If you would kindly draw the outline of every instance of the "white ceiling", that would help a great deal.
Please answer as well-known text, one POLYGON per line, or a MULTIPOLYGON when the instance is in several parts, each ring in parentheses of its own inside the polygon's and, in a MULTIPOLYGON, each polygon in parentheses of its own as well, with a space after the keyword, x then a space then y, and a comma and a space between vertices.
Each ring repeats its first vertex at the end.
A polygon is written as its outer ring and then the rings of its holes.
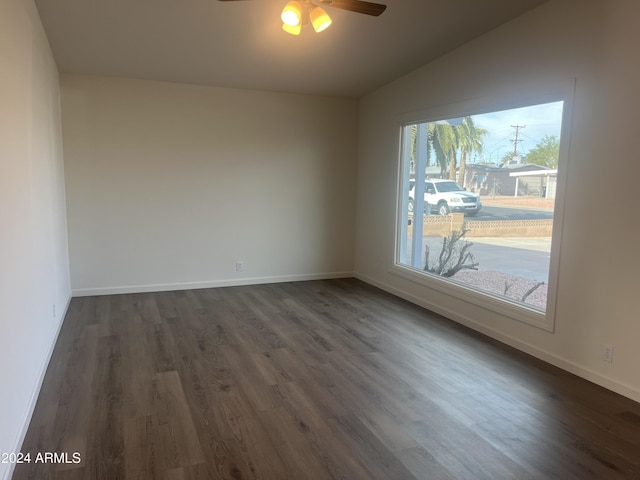
POLYGON ((307 25, 298 38, 282 32, 279 14, 287 0, 251 0, 232 2, 212 0, 35 0, 60 72, 116 76, 207 85, 326 95, 359 97, 430 61, 542 3, 547 0, 380 0, 389 6, 379 18, 326 7, 333 20, 333 26, 318 35, 307 25))

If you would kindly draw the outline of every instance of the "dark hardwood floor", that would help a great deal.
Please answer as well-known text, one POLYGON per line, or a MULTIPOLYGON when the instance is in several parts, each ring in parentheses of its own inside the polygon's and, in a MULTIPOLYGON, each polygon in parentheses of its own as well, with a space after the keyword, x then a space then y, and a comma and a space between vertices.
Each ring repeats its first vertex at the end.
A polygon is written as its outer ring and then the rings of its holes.
POLYGON ((34 460, 39 452, 68 453, 68 463, 33 463, 17 465, 13 479, 315 479, 563 479, 640 479, 640 405, 353 279, 158 293, 77 298, 73 299, 46 375, 40 396, 22 451, 34 460), (74 463, 73 452, 79 452, 80 463, 74 463))

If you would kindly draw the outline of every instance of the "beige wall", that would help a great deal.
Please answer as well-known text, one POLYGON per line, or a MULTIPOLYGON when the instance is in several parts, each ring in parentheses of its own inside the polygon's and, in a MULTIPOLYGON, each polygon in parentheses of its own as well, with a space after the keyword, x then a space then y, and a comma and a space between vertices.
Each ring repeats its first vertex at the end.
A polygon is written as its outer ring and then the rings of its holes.
MULTIPOLYGON (((627 219, 637 217, 635 180, 640 174, 636 136, 640 78, 636 47, 640 42, 635 20, 640 17, 640 4, 634 0, 554 0, 362 99, 359 107, 351 100, 78 76, 62 76, 66 173, 63 167, 58 74, 32 1, 6 0, 0 3, 0 178, 0 306, 0 365, 4 365, 0 402, 0 452, 18 451, 70 293, 65 212, 65 174, 73 288, 79 294, 230 284, 348 274, 355 267, 359 277, 404 296, 640 401, 640 321, 636 306, 640 261, 637 246, 640 227, 627 219), (387 273, 393 252, 398 116, 412 111, 568 78, 577 79, 561 251, 556 328, 553 334, 491 313, 387 273), (601 362, 602 343, 615 345, 614 364, 601 362), (621 223, 629 227, 614 239, 608 234, 621 223), (245 261, 245 272, 235 272, 235 260, 245 261), (603 201, 603 195, 614 192, 612 202, 603 201), (356 157, 358 194, 355 211, 356 157)), ((0 479, 10 475, 10 466, 0 464, 0 479)))
POLYGON ((77 295, 211 286, 349 275, 354 269, 357 103, 353 100, 85 76, 62 75, 61 83, 72 289, 77 295), (235 272, 237 260, 244 261, 244 272, 235 272))
POLYGON ((356 268, 359 277, 422 304, 535 355, 640 401, 640 315, 637 309, 640 267, 637 180, 640 176, 637 115, 640 110, 640 63, 638 59, 640 2, 629 0, 552 0, 542 6, 362 99, 360 107, 356 268), (389 273, 388 267, 392 260, 398 148, 398 118, 408 112, 480 98, 489 98, 503 92, 513 93, 527 85, 544 85, 572 78, 576 81, 561 249, 555 333, 551 333, 478 308, 389 273), (614 363, 602 362, 602 346, 606 343, 615 345, 614 363))
MULTIPOLYGON (((65 217, 65 208, 58 79, 57 70, 33 2, 22 0, 3 0, 0 4, 0 310, 0 364, 2 371, 0 386, 0 452, 18 452, 20 448, 61 321, 70 297, 65 217)), ((0 478, 6 478, 13 468, 7 464, 0 464, 0 478)))

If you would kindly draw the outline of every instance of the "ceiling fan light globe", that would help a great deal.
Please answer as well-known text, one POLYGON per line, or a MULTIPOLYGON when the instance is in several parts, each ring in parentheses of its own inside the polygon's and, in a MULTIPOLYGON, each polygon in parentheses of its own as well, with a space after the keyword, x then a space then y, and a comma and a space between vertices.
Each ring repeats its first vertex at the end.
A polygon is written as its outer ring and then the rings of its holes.
POLYGON ((290 26, 286 24, 283 24, 282 29, 286 32, 292 35, 300 35, 301 29, 301 23, 296 26, 290 26))
POLYGON ((284 24, 293 27, 297 26, 301 24, 302 14, 302 6, 299 1, 293 0, 287 3, 281 13, 281 18, 284 24))
POLYGON ((314 7, 310 13, 310 17, 313 28, 318 33, 323 31, 331 25, 332 21, 328 14, 320 7, 314 7))

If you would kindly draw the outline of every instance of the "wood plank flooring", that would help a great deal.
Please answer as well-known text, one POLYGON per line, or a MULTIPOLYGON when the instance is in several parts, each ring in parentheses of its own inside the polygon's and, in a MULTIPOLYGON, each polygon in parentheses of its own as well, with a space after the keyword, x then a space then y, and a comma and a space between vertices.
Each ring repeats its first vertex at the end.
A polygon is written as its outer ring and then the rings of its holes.
POLYGON ((356 280, 347 279, 145 294, 74 298, 60 334, 22 450, 34 459, 39 452, 80 453, 81 463, 36 463, 17 465, 13 479, 267 479, 385 479, 493 479, 640 479, 640 405, 489 339, 356 280))

